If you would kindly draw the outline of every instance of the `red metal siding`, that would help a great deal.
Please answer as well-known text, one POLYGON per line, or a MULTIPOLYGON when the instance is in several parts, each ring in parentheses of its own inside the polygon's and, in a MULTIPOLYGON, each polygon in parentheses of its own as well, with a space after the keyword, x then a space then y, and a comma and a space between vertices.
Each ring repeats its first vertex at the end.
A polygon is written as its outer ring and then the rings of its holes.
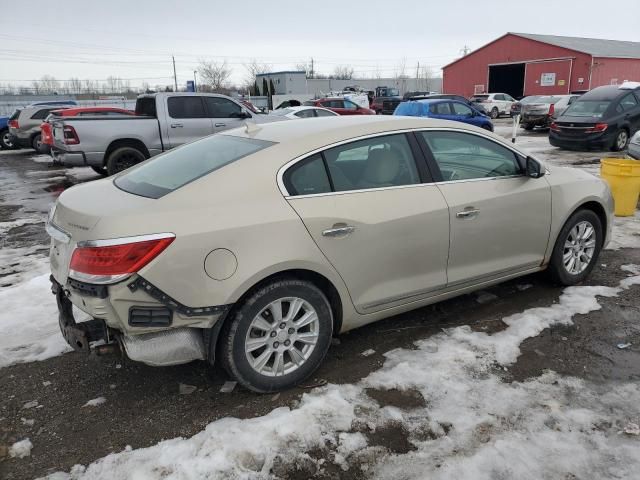
POLYGON ((640 81, 640 59, 601 58, 593 58, 592 82, 592 88, 604 85, 610 85, 614 79, 619 84, 625 80, 634 81, 640 81))
POLYGON ((552 61, 532 63, 527 63, 525 67, 525 82, 524 95, 556 95, 569 93, 572 59, 566 60, 552 61), (542 86, 542 75, 546 73, 555 73, 555 81, 554 85, 542 86))
POLYGON ((455 93, 470 96, 474 94, 474 85, 484 85, 487 89, 488 75, 488 65, 493 64, 564 58, 575 58, 571 77, 570 90, 586 89, 589 77, 589 68, 591 64, 591 57, 585 54, 509 34, 506 35, 453 63, 443 68, 443 92, 448 93, 455 93), (583 86, 578 84, 577 78, 583 78, 583 86))

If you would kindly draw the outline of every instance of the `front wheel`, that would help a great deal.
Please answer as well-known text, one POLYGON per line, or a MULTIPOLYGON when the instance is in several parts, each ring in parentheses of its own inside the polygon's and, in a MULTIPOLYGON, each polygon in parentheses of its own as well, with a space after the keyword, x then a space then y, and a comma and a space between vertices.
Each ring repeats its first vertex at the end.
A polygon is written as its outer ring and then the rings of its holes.
POLYGON ((558 235, 550 261, 549 268, 549 273, 554 281, 563 285, 574 285, 585 280, 592 270, 599 255, 603 242, 603 235, 602 224, 599 217, 592 210, 579 210, 569 218, 558 235))
POLYGON ((224 326, 221 335, 220 357, 227 372, 247 389, 261 393, 285 390, 302 382, 318 368, 330 346, 333 327, 332 311, 326 296, 313 283, 295 279, 280 279, 266 285, 247 298, 224 326))
POLYGON ((7 129, 4 130, 0 131, 0 149, 4 149, 9 150, 14 148, 13 142, 12 141, 12 137, 7 129))
POLYGON ((495 107, 491 109, 490 114, 490 118, 494 119, 498 118, 499 114, 499 111, 497 107, 495 107))
POLYGON ((626 148, 629 141, 629 133, 624 129, 620 129, 617 133, 614 139, 613 145, 611 147, 611 151, 621 151, 626 148))
POLYGON ((133 147, 126 146, 118 148, 111 153, 108 158, 106 164, 107 172, 109 176, 116 174, 129 168, 145 160, 146 158, 143 152, 133 147))

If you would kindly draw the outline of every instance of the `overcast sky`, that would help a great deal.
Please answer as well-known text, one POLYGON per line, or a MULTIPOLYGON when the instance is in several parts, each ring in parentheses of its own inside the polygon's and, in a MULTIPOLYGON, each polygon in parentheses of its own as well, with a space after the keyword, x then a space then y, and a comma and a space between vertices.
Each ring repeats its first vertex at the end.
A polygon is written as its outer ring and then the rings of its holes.
MULTIPOLYGON (((0 83, 26 84, 47 74, 62 80, 73 77, 99 79, 115 76, 130 80, 131 85, 172 83, 171 55, 175 54, 179 84, 191 79, 200 59, 227 61, 233 70, 233 81, 240 83, 247 74, 243 64, 253 59, 270 65, 274 71, 292 69, 296 63, 314 59, 316 72, 330 74, 337 65, 350 65, 359 77, 392 76, 405 57, 408 75, 415 71, 417 62, 439 71, 440 67, 458 57, 465 46, 473 50, 509 31, 640 41, 637 19, 638 7, 627 8, 629 21, 615 22, 615 28, 602 0, 583 0, 577 5, 569 1, 539 0, 532 2, 497 0, 472 1, 454 0, 435 1, 349 0, 334 1, 246 0, 242 1, 96 0, 0 0, 4 7, 0 20, 0 83)), ((615 7, 618 15, 625 7, 615 7)))

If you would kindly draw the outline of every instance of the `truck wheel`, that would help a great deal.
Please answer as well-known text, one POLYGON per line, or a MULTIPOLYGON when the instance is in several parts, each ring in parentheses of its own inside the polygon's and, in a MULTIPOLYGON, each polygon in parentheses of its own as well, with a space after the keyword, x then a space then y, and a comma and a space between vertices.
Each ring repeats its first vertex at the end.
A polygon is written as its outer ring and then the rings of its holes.
POLYGON ((523 128, 528 131, 530 131, 534 129, 534 125, 529 123, 527 123, 523 125, 523 128))
POLYGON ((107 176, 108 175, 107 168, 105 167, 91 166, 91 167, 94 171, 100 175, 105 176, 107 176))
POLYGON ((550 261, 548 271, 553 281, 565 286, 574 285, 585 280, 592 270, 602 248, 603 238, 602 225, 599 217, 593 211, 584 209, 576 212, 568 219, 558 235, 550 261))
POLYGON ((247 298, 224 325, 220 335, 220 358, 227 372, 244 387, 255 392, 264 393, 284 390, 299 384, 316 370, 321 363, 331 343, 333 324, 332 311, 326 296, 313 283, 286 277, 272 282, 260 288, 247 298))
POLYGON ((490 118, 495 119, 499 117, 499 111, 497 107, 493 107, 491 111, 490 112, 490 118))
POLYGON ((11 136, 8 130, 9 129, 5 129, 1 131, 0 132, 0 149, 13 149, 13 144, 11 140, 11 136))
POLYGON ((41 138, 41 134, 37 134, 32 137, 31 142, 32 149, 39 153, 41 153, 42 143, 41 138))
POLYGON ((110 176, 125 170, 147 159, 146 158, 143 152, 133 147, 126 146, 118 148, 111 153, 108 158, 106 164, 107 173, 110 176))
POLYGON ((626 129, 623 128, 618 131, 614 139, 611 149, 613 151, 621 151, 626 148, 629 141, 629 134, 626 129))

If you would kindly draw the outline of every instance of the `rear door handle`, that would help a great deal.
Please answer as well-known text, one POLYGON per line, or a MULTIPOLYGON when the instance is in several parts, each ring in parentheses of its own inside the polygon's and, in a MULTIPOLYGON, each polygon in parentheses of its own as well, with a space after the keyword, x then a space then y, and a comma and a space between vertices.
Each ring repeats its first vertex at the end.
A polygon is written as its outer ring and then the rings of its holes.
POLYGON ((215 127, 224 127, 227 125, 224 123, 215 123, 215 127))
POLYGON ((321 235, 328 237, 337 237, 344 236, 348 235, 352 233, 356 230, 356 226, 347 225, 343 223, 337 223, 332 226, 332 228, 323 231, 321 235))
POLYGON ((462 219, 467 218, 471 218, 477 216, 481 210, 471 207, 456 213, 456 217, 462 219))
POLYGON ((175 124, 171 124, 170 127, 173 128, 183 128, 183 124, 179 124, 177 123, 175 124))

